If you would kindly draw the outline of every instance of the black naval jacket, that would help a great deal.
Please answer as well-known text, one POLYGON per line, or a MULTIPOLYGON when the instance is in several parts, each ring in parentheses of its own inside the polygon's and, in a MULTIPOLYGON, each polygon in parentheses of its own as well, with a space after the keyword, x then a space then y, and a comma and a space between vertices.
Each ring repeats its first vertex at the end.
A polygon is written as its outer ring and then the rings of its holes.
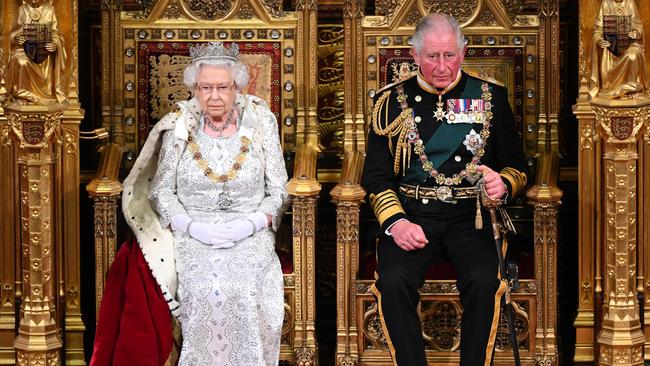
POLYGON ((372 111, 362 183, 368 192, 371 205, 383 231, 399 219, 408 218, 398 194, 400 184, 418 185, 422 187, 433 187, 444 185, 455 187, 470 187, 474 184, 464 178, 456 185, 438 181, 424 170, 420 157, 415 151, 414 135, 405 116, 411 115, 416 124, 419 136, 426 148, 426 154, 439 172, 448 178, 464 170, 475 154, 465 146, 473 131, 480 135, 484 124, 468 122, 467 118, 461 123, 460 114, 473 106, 476 110, 491 111, 492 115, 488 132, 489 136, 485 139, 484 152, 478 164, 486 165, 499 173, 507 187, 509 198, 513 198, 524 189, 527 179, 527 170, 521 142, 514 127, 514 120, 505 88, 476 78, 461 71, 461 75, 455 86, 442 95, 443 111, 453 110, 460 113, 453 116, 446 114, 453 123, 448 123, 447 118, 438 120, 435 115, 439 98, 437 90, 424 82, 417 75, 381 89, 375 97, 375 104, 372 111), (433 135, 443 124, 448 124, 437 134, 433 135), (449 103, 458 106, 452 109, 449 103))

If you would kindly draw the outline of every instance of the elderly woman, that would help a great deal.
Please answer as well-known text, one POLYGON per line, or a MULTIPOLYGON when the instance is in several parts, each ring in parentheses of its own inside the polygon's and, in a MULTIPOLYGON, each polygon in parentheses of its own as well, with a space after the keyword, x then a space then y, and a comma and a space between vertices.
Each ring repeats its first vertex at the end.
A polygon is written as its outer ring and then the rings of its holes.
POLYGON ((185 71, 185 83, 192 91, 194 98, 178 104, 177 109, 164 117, 154 128, 124 185, 123 206, 126 219, 136 235, 144 256, 173 313, 180 321, 183 340, 178 365, 278 365, 281 330, 284 317, 283 298, 283 279, 279 260, 274 250, 274 233, 288 202, 285 187, 287 178, 275 116, 260 98, 239 93, 249 82, 246 67, 238 62, 238 47, 234 44, 227 48, 220 43, 210 43, 190 49, 192 62, 185 71))

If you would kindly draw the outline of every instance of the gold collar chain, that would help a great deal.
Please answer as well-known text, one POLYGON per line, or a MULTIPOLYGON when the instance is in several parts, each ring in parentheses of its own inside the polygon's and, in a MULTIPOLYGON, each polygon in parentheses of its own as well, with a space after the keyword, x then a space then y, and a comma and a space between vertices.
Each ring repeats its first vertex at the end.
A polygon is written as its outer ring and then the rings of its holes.
MULTIPOLYGON (((483 122, 483 127, 480 133, 482 143, 477 147, 476 152, 471 161, 467 163, 464 169, 450 177, 446 176, 435 168, 425 152, 425 147, 423 142, 419 135, 419 131, 412 112, 410 118, 406 119, 404 123, 410 128, 406 134, 408 140, 415 145, 413 151, 417 154, 422 165, 422 169, 435 179, 436 183, 440 185, 459 185, 463 179, 468 178, 477 174, 477 167, 481 158, 485 152, 484 148, 490 133, 491 120, 493 115, 491 108, 491 102, 492 96, 487 83, 482 83, 482 98, 485 102, 486 110, 486 117, 483 122)), ((400 106, 404 111, 409 106, 406 102, 407 96, 404 92, 403 84, 396 87, 398 95, 398 99, 403 101, 400 106)))
POLYGON ((199 167, 209 179, 215 183, 224 183, 234 179, 246 160, 247 155, 250 150, 250 144, 251 142, 249 138, 245 136, 241 136, 241 145, 240 150, 236 157, 231 169, 223 174, 215 174, 214 170, 209 165, 207 160, 203 159, 199 146, 196 141, 196 137, 191 134, 188 138, 188 148, 192 154, 193 157, 199 167))

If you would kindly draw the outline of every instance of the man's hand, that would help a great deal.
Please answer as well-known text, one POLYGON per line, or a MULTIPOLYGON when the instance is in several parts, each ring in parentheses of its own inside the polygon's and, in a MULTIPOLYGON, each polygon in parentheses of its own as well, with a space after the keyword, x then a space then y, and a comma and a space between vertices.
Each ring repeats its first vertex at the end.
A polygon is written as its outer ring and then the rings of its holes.
POLYGON ((406 251, 409 251, 423 248, 428 242, 422 228, 418 225, 406 220, 402 220, 394 224, 389 230, 394 239, 395 243, 401 248, 406 251))
POLYGON ((489 167, 484 165, 477 166, 478 171, 482 173, 485 185, 485 189, 488 195, 492 199, 501 199, 506 193, 506 187, 500 175, 489 167))
POLYGON ((640 38, 640 32, 638 30, 634 29, 628 33, 628 37, 635 40, 640 38))

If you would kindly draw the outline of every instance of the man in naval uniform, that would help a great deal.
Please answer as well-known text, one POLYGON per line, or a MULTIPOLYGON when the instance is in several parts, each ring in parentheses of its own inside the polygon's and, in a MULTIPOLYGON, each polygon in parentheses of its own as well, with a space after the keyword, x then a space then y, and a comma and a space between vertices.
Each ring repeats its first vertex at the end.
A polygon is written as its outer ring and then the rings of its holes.
POLYGON ((379 239, 377 250, 378 265, 373 292, 377 298, 383 327, 394 362, 401 366, 420 366, 426 363, 420 319, 418 315, 419 289, 423 283, 426 270, 443 256, 449 258, 457 275, 457 284, 463 309, 461 332, 461 366, 490 365, 492 357, 502 295, 505 289, 497 278, 497 258, 489 217, 481 208, 477 195, 476 184, 481 178, 488 195, 494 199, 510 199, 522 191, 526 184, 526 166, 521 144, 514 127, 513 115, 508 102, 506 89, 468 75, 460 69, 466 48, 460 27, 454 18, 440 14, 431 14, 420 20, 413 37, 413 55, 419 70, 416 76, 386 87, 376 95, 371 117, 367 154, 362 181, 369 194, 369 201, 384 232, 379 239))

